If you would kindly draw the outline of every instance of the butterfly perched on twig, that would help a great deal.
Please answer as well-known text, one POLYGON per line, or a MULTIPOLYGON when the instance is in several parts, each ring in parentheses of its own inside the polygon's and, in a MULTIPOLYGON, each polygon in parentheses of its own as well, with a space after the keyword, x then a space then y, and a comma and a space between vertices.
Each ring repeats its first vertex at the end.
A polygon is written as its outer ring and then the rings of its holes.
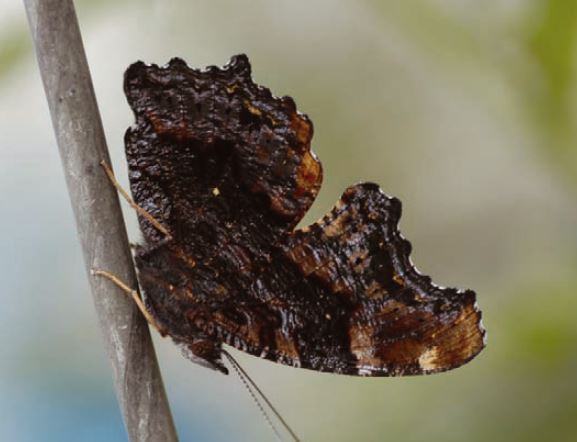
POLYGON ((410 260, 411 245, 398 230, 401 202, 384 194, 376 184, 364 183, 348 187, 332 210, 319 221, 302 229, 295 228, 313 202, 321 185, 323 168, 310 148, 313 129, 308 117, 298 112, 291 97, 275 98, 269 90, 253 83, 248 58, 239 54, 225 66, 196 70, 177 57, 163 67, 136 62, 125 72, 125 92, 136 119, 125 135, 130 184, 135 203, 167 230, 163 233, 147 217, 139 216, 144 242, 135 252, 146 308, 162 332, 171 336, 196 362, 226 372, 221 359, 223 343, 253 355, 296 367, 349 375, 384 376, 429 374, 456 368, 476 356, 484 347, 484 333, 474 291, 439 287, 415 269, 410 260))

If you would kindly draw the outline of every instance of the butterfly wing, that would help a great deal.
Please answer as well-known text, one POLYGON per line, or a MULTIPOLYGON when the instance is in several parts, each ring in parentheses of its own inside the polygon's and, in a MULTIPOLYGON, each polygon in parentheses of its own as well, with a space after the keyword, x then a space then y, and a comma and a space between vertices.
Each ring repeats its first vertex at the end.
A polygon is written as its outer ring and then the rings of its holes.
POLYGON ((126 150, 131 188, 135 201, 170 229, 172 239, 167 241, 145 220, 140 220, 146 244, 137 250, 137 265, 147 307, 169 335, 189 349, 196 358, 221 371, 220 349, 223 342, 249 353, 285 364, 334 373, 381 376, 432 373, 457 367, 475 356, 483 347, 484 334, 473 291, 440 288, 415 270, 409 259, 410 245, 399 233, 400 202, 383 194, 374 183, 350 187, 332 211, 324 219, 302 230, 293 230, 317 195, 323 175, 320 164, 310 149, 312 125, 306 116, 298 113, 291 98, 274 98, 268 90, 252 83, 249 65, 245 56, 237 56, 223 69, 211 67, 203 71, 191 69, 181 60, 175 58, 165 67, 135 63, 125 75, 125 90, 137 121, 126 133, 126 150))
POLYGON ((226 244, 212 262, 191 267, 172 250, 164 247, 140 258, 143 288, 152 300, 151 309, 167 324, 178 341, 184 341, 187 336, 203 336, 209 341, 228 344, 248 353, 288 365, 316 370, 355 375, 388 376, 426 374, 448 370, 465 364, 484 348, 484 331, 474 292, 438 287, 415 269, 410 260, 411 244, 401 236, 397 226, 401 212, 400 201, 386 196, 375 184, 363 184, 349 188, 332 211, 317 223, 284 236, 283 241, 272 245, 270 264, 259 271, 239 267, 246 256, 237 245, 226 244))
MULTIPOLYGON (((291 97, 274 98, 269 90, 252 82, 250 65, 246 55, 237 55, 223 69, 212 66, 204 70, 190 69, 182 59, 174 58, 166 66, 148 65, 141 62, 133 63, 125 73, 124 90, 137 121, 126 131, 125 140, 131 191, 136 202, 171 230, 176 239, 183 243, 190 242, 189 235, 199 231, 198 221, 207 210, 202 210, 219 195, 231 202, 242 186, 249 198, 279 231, 294 228, 315 199, 322 181, 322 166, 310 148, 313 126, 307 116, 298 112, 291 97)), ((141 229, 148 243, 157 242, 163 238, 148 221, 140 217, 141 229)))
POLYGON ((350 374, 383 375, 398 375, 432 373, 458 367, 473 358, 484 346, 484 331, 481 325, 481 314, 476 305, 474 292, 439 287, 433 284, 430 278, 419 273, 410 261, 411 244, 399 233, 398 226, 402 206, 398 199, 387 197, 375 184, 361 184, 348 189, 332 211, 320 221, 309 227, 291 234, 283 248, 287 256, 300 270, 303 276, 316 281, 326 288, 327 296, 344 298, 347 308, 343 323, 347 332, 343 342, 334 341, 345 359, 354 361, 348 368, 350 374))

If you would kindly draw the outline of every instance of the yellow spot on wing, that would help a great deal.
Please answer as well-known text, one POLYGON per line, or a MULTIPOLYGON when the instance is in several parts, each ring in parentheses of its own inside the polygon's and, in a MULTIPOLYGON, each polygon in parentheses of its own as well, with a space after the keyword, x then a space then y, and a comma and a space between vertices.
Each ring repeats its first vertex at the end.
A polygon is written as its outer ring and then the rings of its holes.
POLYGON ((192 268, 196 266, 196 264, 195 260, 180 249, 179 248, 176 252, 176 256, 181 259, 188 265, 192 268))
POLYGON ((418 361, 421 368, 426 371, 433 370, 439 367, 437 361, 439 355, 438 346, 433 346, 421 354, 418 361))
POLYGON ((245 100, 244 103, 245 106, 248 111, 252 114, 257 116, 261 116, 262 114, 261 110, 254 106, 247 100, 245 100))
POLYGON ((405 285, 404 280, 400 275, 396 274, 393 277, 394 282, 399 285, 402 286, 404 286, 405 285))

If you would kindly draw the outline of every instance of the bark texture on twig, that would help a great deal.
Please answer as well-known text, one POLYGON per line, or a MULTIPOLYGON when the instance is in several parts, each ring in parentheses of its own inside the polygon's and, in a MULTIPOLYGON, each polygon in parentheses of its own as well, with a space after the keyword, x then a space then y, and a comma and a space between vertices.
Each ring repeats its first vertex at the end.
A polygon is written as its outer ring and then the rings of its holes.
POLYGON ((106 279, 91 276, 91 268, 111 271, 132 287, 138 287, 117 194, 99 164, 102 160, 109 161, 105 138, 72 0, 24 0, 42 78, 48 102, 86 265, 95 305, 107 352, 112 363, 117 397, 131 441, 176 441, 177 437, 147 325, 132 300, 106 279))

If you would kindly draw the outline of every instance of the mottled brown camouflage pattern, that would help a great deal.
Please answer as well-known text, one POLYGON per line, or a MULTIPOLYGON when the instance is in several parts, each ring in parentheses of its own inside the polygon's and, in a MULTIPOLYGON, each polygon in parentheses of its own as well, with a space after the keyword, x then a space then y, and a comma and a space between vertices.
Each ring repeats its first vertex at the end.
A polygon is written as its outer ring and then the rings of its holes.
POLYGON ((185 347, 196 361, 226 372, 219 358, 222 342, 257 356, 297 367, 344 374, 382 376, 431 373, 456 368, 471 359, 484 347, 484 334, 473 291, 440 288, 416 271, 409 258, 411 246, 396 229, 401 213, 401 202, 384 194, 375 184, 365 183, 348 188, 330 214, 306 229, 293 230, 317 196, 322 180, 322 167, 310 149, 312 122, 297 111, 291 97, 276 98, 252 82, 248 58, 236 55, 225 68, 210 67, 203 71, 190 69, 181 59, 174 59, 165 67, 135 63, 125 73, 125 91, 137 121, 126 133, 126 150, 131 188, 135 201, 169 229, 173 238, 165 239, 146 219, 139 219, 146 243, 137 249, 137 265, 148 310, 174 340, 185 347))

